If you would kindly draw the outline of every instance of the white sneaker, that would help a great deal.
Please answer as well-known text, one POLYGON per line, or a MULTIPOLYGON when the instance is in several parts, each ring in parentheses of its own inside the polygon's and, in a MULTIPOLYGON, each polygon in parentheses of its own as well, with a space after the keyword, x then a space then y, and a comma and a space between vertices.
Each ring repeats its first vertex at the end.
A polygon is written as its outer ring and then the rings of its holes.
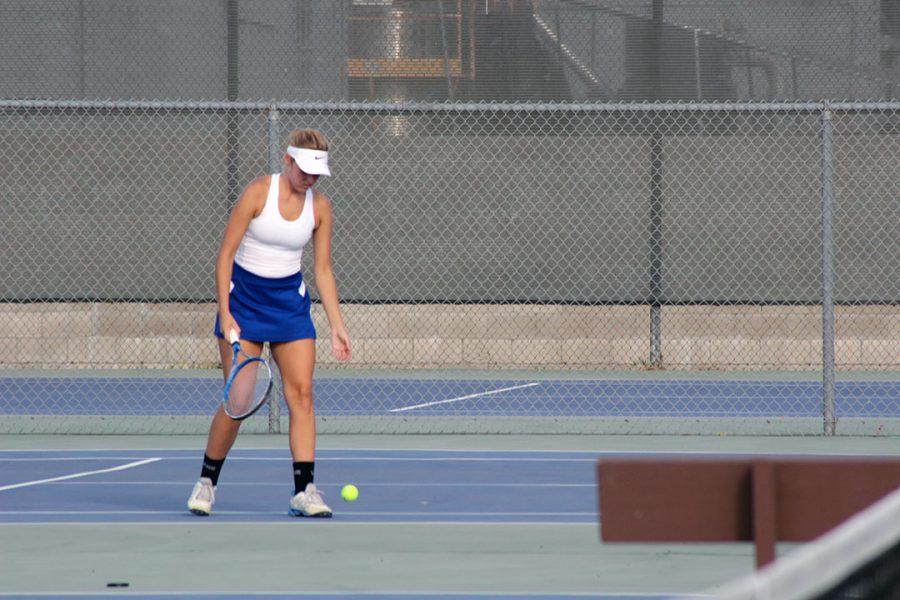
POLYGON ((300 516, 322 518, 328 518, 332 517, 332 511, 325 503, 321 494, 313 483, 308 483, 304 491, 300 492, 293 496, 290 502, 290 507, 289 514, 293 516, 300 516))
POLYGON ((213 486, 211 479, 202 476, 195 485, 191 494, 187 502, 187 506, 191 513, 201 516, 209 516, 212 510, 212 506, 215 500, 215 486, 213 486))

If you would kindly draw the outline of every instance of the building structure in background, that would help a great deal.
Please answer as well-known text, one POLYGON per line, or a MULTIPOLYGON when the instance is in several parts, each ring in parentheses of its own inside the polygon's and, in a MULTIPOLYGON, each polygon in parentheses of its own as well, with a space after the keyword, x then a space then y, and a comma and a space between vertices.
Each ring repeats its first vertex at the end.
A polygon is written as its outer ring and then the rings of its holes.
POLYGON ((655 98, 682 100, 886 99, 895 96, 900 75, 900 2, 896 0, 754 0, 442 0, 343 0, 308 2, 297 0, 201 0, 188 3, 176 1, 35 0, 6 3, 0 8, 0 78, 3 98, 83 99, 229 99, 259 100, 465 101, 536 102, 628 101, 655 98))

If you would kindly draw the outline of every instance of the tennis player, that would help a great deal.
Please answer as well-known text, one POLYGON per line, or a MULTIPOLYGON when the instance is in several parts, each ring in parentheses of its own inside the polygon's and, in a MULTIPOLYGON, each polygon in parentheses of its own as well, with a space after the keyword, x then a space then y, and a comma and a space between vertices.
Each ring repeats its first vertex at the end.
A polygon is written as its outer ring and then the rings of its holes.
MULTIPOLYGON (((215 273, 218 307, 215 329, 226 381, 230 370, 232 350, 226 336, 233 328, 239 335, 246 353, 260 355, 264 342, 270 342, 271 353, 282 374, 283 388, 290 415, 289 438, 293 462, 294 492, 290 502, 290 515, 313 517, 332 517, 332 512, 313 482, 316 430, 313 401, 313 379, 316 334, 310 315, 310 296, 301 271, 302 252, 309 240, 313 240, 315 281, 331 330, 331 353, 337 360, 350 360, 350 341, 340 313, 337 288, 330 261, 333 217, 330 200, 313 188, 319 176, 330 176, 327 141, 320 131, 300 128, 290 134, 282 172, 257 178, 247 186, 231 213, 218 254, 215 273)), ((214 501, 216 485, 225 459, 236 438, 241 421, 232 420, 220 407, 213 418, 199 479, 188 500, 187 506, 193 514, 210 515, 214 501)))

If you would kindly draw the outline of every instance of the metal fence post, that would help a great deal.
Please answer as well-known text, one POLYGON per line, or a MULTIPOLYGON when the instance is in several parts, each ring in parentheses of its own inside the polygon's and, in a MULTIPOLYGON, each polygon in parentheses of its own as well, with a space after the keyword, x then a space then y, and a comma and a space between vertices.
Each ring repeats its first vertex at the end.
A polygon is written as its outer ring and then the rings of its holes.
MULTIPOLYGON (((280 153, 281 149, 278 105, 272 104, 268 109, 267 127, 268 147, 268 162, 269 172, 273 173, 280 170, 280 153)), ((268 402, 268 433, 281 433, 280 420, 280 405, 281 393, 273 393, 268 402)))
POLYGON ((694 56, 695 79, 696 93, 696 99, 698 102, 702 100, 702 87, 701 64, 699 44, 699 30, 694 29, 693 34, 694 56))
MULTIPOLYGON (((650 245, 649 269, 650 283, 650 348, 649 367, 661 369, 663 360, 662 353, 662 238, 663 219, 662 194, 662 175, 663 163, 662 134, 661 130, 665 122, 664 114, 658 110, 653 112, 651 117, 652 129, 650 143, 650 171, 649 175, 650 183, 649 225, 650 245)), ((661 77, 663 18, 663 0, 654 0, 652 8, 653 26, 651 61, 651 75, 653 79, 654 99, 660 99, 663 95, 661 77)))
MULTIPOLYGON (((226 0, 226 62, 227 66, 226 79, 226 94, 228 102, 237 102, 239 95, 239 11, 238 0, 226 0)), ((240 112, 228 110, 225 115, 226 123, 226 191, 225 196, 228 212, 237 201, 240 193, 238 179, 239 141, 240 112)))
MULTIPOLYGON (((447 84, 448 96, 449 101, 454 101, 454 93, 451 73, 450 71, 448 45, 446 32, 445 15, 443 5, 443 0, 438 0, 440 26, 443 54, 443 63, 445 76, 447 84)), ((462 68, 461 59, 460 61, 460 71, 462 68)), ((461 58, 461 51, 458 52, 461 58)))
POLYGON ((834 196, 832 183, 833 177, 833 153, 832 148, 833 128, 831 107, 826 103, 823 107, 821 115, 821 220, 822 266, 821 296, 823 324, 823 402, 824 432, 826 436, 834 436, 836 431, 835 394, 834 272, 833 268, 834 252, 833 222, 834 196))
POLYGON ((273 104, 268 107, 267 129, 268 167, 271 173, 281 170, 281 163, 280 118, 278 105, 273 104))
POLYGON ((663 213, 662 202, 662 177, 663 159, 661 134, 659 130, 662 124, 662 117, 654 115, 653 121, 654 125, 650 143, 650 221, 649 225, 650 245, 649 269, 650 281, 650 350, 649 365, 652 369, 661 367, 663 358, 662 353, 662 243, 663 213))

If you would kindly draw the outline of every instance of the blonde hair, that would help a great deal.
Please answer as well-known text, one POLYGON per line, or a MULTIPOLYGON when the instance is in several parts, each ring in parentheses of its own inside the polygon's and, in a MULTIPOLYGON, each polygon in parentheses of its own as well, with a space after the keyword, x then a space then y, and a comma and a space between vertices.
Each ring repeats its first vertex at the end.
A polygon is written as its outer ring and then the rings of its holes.
POLYGON ((304 148, 324 151, 328 151, 328 143, 323 133, 314 129, 295 129, 290 134, 288 138, 288 145, 299 148, 304 148))

